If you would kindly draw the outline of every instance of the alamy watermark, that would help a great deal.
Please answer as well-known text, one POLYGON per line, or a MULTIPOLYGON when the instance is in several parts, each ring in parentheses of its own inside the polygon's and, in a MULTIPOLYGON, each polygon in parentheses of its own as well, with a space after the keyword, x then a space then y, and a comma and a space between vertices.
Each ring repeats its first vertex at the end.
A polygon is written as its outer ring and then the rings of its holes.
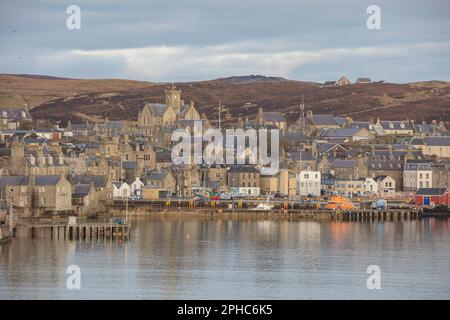
POLYGON ((75 29, 80 30, 81 28, 81 8, 77 5, 71 5, 67 7, 66 12, 69 15, 66 20, 66 26, 69 30, 73 30, 75 29))
POLYGON ((375 289, 381 289, 381 270, 379 266, 377 265, 371 265, 367 267, 366 273, 371 275, 367 278, 366 284, 368 289, 372 290, 375 289))
POLYGON ((171 156, 172 160, 175 165, 188 164, 204 164, 208 165, 217 164, 226 164, 230 165, 237 164, 248 164, 259 165, 266 174, 276 174, 279 169, 279 129, 273 129, 269 130, 265 129, 225 129, 225 149, 222 130, 215 128, 211 128, 203 132, 202 121, 195 121, 193 128, 193 136, 187 129, 176 129, 172 134, 171 141, 177 143, 172 149, 171 156), (203 146, 204 142, 208 143, 204 149, 203 146), (268 148, 268 138, 270 141, 270 148, 268 148))
POLYGON ((367 18, 366 25, 369 30, 381 29, 381 10, 379 6, 375 5, 369 5, 371 6, 367 7, 366 13, 370 16, 367 18))
POLYGON ((66 274, 70 274, 66 281, 66 285, 67 289, 72 290, 80 290, 81 288, 81 270, 79 266, 75 265, 69 265, 66 270, 66 274))

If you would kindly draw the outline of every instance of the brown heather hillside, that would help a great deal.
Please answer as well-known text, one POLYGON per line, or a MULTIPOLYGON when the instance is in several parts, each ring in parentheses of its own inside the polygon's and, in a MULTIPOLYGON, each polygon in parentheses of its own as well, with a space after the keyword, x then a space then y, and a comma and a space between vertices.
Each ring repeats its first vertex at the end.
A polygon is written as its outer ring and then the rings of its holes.
MULTIPOLYGON (((348 115, 357 120, 379 117, 383 119, 414 119, 418 121, 442 120, 450 122, 450 83, 437 81, 422 82, 407 84, 376 83, 368 84, 356 84, 338 87, 322 87, 317 83, 287 80, 280 78, 265 78, 258 75, 241 79, 234 77, 208 81, 176 83, 177 87, 182 90, 182 98, 187 102, 192 99, 200 112, 205 112, 212 121, 218 118, 217 107, 219 100, 229 109, 235 123, 237 116, 254 118, 258 110, 255 105, 245 106, 247 102, 259 105, 266 111, 283 111, 291 122, 298 118, 298 105, 303 92, 306 109, 311 109, 316 113, 331 113, 335 115, 348 115)), ((5 104, 6 100, 2 94, 6 88, 14 87, 13 94, 19 96, 18 101, 27 101, 30 106, 37 106, 31 111, 34 118, 78 122, 86 120, 114 119, 125 119, 134 120, 145 102, 164 102, 164 91, 168 84, 121 80, 74 80, 4 76, 0 76, 0 106, 5 104)))

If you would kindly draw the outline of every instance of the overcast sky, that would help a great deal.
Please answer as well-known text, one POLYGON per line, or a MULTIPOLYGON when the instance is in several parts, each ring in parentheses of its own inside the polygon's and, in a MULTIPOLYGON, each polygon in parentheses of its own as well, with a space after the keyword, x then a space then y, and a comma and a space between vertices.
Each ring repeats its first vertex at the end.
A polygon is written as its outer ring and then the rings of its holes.
POLYGON ((235 75, 259 74, 300 80, 317 81, 334 80, 344 74, 354 81, 357 76, 393 82, 408 82, 424 80, 450 80, 450 1, 446 0, 369 0, 301 0, 154 0, 86 1, 44 0, 40 1, 0 0, 0 73, 26 73, 78 78, 122 78, 155 81, 175 81, 204 80, 235 75), (81 30, 70 30, 66 27, 67 7, 73 3, 81 7, 81 30), (368 5, 377 4, 381 10, 381 30, 369 30, 366 25, 368 5))

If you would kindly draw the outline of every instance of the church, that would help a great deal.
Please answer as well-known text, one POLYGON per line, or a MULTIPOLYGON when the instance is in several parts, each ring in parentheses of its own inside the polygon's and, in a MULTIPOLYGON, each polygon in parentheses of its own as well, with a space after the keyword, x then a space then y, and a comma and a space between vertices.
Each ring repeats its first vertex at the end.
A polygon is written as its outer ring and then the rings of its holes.
POLYGON ((142 132, 146 135, 150 135, 157 126, 176 126, 180 120, 201 120, 201 116, 196 109, 192 100, 189 104, 185 104, 183 100, 181 100, 181 90, 176 89, 174 85, 169 89, 165 89, 165 103, 146 103, 143 108, 139 113, 138 118, 138 124, 142 132))

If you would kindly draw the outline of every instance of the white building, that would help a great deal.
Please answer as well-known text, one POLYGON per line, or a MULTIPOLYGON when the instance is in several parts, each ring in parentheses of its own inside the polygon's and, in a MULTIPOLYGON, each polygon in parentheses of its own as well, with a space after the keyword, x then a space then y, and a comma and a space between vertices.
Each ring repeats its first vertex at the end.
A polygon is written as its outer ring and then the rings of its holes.
POLYGON ((414 192, 421 188, 432 188, 432 169, 430 163, 421 163, 413 162, 411 163, 406 163, 404 168, 403 175, 403 191, 408 192, 414 192))
POLYGON ((320 196, 321 186, 321 171, 316 171, 306 170, 300 172, 297 176, 297 186, 298 194, 304 196, 310 195, 315 196, 320 196))
POLYGON ((366 178, 364 182, 364 194, 370 196, 375 194, 376 196, 378 193, 378 185, 376 181, 372 178, 366 178))
POLYGON ((394 181, 396 180, 391 177, 386 175, 381 175, 374 178, 378 186, 378 192, 379 196, 382 196, 388 193, 395 193, 396 182, 394 181))
POLYGON ((131 194, 131 186, 124 182, 113 182, 113 199, 124 199, 128 198, 131 194))
POLYGON ((144 183, 141 181, 139 177, 138 177, 130 184, 131 192, 131 193, 137 195, 141 195, 141 190, 143 186, 144 188, 144 183))

